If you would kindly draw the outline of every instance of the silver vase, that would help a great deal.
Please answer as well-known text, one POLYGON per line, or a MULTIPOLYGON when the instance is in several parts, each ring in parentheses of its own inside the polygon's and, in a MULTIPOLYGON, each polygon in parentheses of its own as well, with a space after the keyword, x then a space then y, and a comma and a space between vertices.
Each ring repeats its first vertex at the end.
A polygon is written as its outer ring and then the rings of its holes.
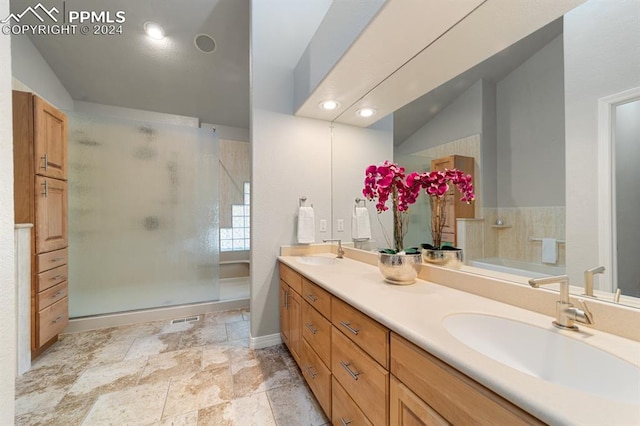
POLYGON ((422 262, 421 254, 395 254, 379 253, 378 266, 380 271, 384 277, 386 282, 398 285, 406 285, 414 283, 420 270, 422 262))
POLYGON ((463 261, 463 253, 462 249, 451 250, 423 249, 422 250, 422 260, 426 263, 435 264, 440 266, 444 266, 452 268, 461 268, 463 261))

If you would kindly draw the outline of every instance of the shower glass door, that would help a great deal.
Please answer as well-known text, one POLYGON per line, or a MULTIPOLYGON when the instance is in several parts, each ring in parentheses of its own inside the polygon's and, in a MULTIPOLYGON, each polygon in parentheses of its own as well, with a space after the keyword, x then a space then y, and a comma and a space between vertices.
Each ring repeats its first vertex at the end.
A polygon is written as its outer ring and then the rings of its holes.
POLYGON ((215 133, 210 130, 176 125, 152 123, 103 116, 69 113, 69 306, 70 318, 219 300, 218 143, 215 133))

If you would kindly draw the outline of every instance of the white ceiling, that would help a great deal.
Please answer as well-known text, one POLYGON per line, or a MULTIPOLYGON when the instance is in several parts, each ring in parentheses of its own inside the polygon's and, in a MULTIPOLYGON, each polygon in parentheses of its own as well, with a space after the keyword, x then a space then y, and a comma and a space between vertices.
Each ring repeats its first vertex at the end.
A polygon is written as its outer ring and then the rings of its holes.
MULTIPOLYGON (((122 35, 70 35, 31 36, 32 41, 68 91, 73 99, 103 104, 197 117, 203 122, 245 128, 249 128, 249 44, 250 0, 190 0, 186 1, 156 0, 66 0, 64 6, 66 10, 125 11, 126 19, 122 35), (202 53, 195 48, 193 38, 200 33, 210 34, 217 43, 216 51, 209 54, 202 53), (150 20, 162 24, 167 38, 158 42, 144 35, 143 23, 150 20)), ((19 12, 35 3, 31 0, 11 0, 11 12, 19 12)), ((42 1, 48 7, 55 6, 62 10, 63 0, 42 1)))

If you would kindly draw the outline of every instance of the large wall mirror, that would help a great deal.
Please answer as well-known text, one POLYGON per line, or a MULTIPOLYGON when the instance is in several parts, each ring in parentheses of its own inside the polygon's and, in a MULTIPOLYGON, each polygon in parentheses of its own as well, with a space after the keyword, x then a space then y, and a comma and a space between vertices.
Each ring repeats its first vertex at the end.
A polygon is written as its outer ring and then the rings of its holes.
MULTIPOLYGON (((589 0, 568 13, 398 110, 393 115, 394 160, 406 166, 408 170, 429 171, 432 160, 452 155, 473 157, 477 193, 475 217, 459 221, 459 228, 464 231, 465 269, 476 273, 493 275, 523 283, 533 276, 568 274, 575 294, 583 294, 585 271, 604 266, 604 272, 594 274, 594 298, 613 302, 617 288, 621 290, 620 304, 640 307, 640 285, 638 271, 626 267, 638 264, 631 253, 639 253, 638 226, 633 225, 640 204, 634 186, 638 181, 635 165, 640 147, 640 109, 632 97, 612 105, 614 118, 609 129, 598 128, 598 105, 600 99, 640 87, 640 8, 637 2, 613 2, 589 0), (610 186, 602 185, 604 178, 598 146, 601 133, 610 135, 608 141, 612 154, 608 169, 610 186), (606 223, 604 212, 608 212, 612 219, 606 223)), ((429 241, 429 202, 424 196, 413 209, 407 246, 429 241)), ((333 172, 349 167, 349 159, 333 155, 333 172)), ((334 203, 334 216, 344 215, 344 205, 334 203)), ((344 142, 334 138, 333 147, 344 142)), ((372 216, 372 227, 379 226, 372 216)))

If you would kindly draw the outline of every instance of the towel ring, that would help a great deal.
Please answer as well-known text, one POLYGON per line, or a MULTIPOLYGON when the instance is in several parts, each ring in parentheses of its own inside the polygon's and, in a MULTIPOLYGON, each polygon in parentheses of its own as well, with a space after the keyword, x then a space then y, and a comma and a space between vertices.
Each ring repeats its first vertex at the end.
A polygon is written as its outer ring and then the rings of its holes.
POLYGON ((365 207, 366 207, 366 199, 359 198, 355 198, 355 202, 356 206, 360 206, 360 203, 362 203, 362 206, 365 207))

